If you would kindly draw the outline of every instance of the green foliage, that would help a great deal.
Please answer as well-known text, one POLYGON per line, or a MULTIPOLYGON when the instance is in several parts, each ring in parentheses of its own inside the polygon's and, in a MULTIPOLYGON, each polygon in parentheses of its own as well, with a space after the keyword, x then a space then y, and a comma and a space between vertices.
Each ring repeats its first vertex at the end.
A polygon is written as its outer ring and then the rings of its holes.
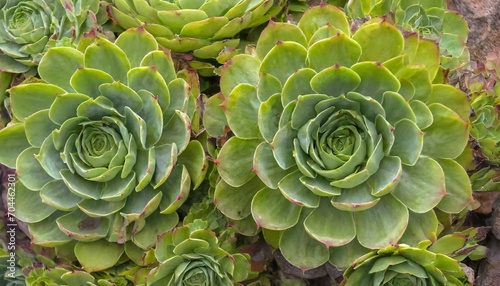
POLYGON ((235 253, 230 254, 219 246, 220 242, 211 230, 206 228, 208 224, 204 221, 196 220, 194 222, 164 234, 159 238, 156 247, 156 257, 159 262, 159 266, 153 269, 149 275, 147 285, 164 285, 168 286, 181 285, 189 286, 202 285, 218 285, 225 286, 234 285, 234 283, 248 279, 250 268, 249 257, 247 254, 235 253))
POLYGON ((44 53, 51 47, 68 46, 78 43, 85 33, 95 29, 98 25, 96 15, 99 11, 99 0, 76 1, 54 0, 31 0, 27 1, 13 0, 2 0, 0 4, 1 9, 0 26, 0 64, 2 71, 14 73, 23 73, 28 71, 30 67, 38 65, 44 53))
POLYGON ((463 285, 468 285, 466 277, 457 261, 445 255, 432 251, 429 247, 431 241, 424 241, 413 247, 403 244, 388 247, 375 251, 369 253, 357 259, 352 266, 347 269, 344 274, 345 279, 341 285, 346 286, 353 285, 463 285))
POLYGON ((498 77, 494 68, 487 70, 468 71, 464 72, 460 80, 461 85, 470 93, 472 112, 470 120, 471 123, 470 134, 473 138, 470 145, 471 149, 467 150, 462 156, 468 167, 472 173, 471 176, 472 188, 476 191, 498 191, 500 186, 498 168, 500 164, 500 134, 499 107, 500 101, 499 97, 500 91, 500 87, 497 83, 498 77))
POLYGON ((26 285, 25 282, 25 278, 23 274, 22 269, 20 265, 18 265, 19 257, 15 256, 11 256, 11 252, 7 251, 7 248, 2 245, 0 248, 0 266, 3 272, 0 276, 0 281, 1 285, 10 286, 22 286, 26 285))
POLYGON ((42 285, 65 286, 63 285, 72 286, 136 286, 145 285, 145 279, 148 269, 143 267, 142 268, 132 263, 124 263, 104 271, 90 273, 86 272, 71 264, 58 264, 49 258, 38 255, 36 259, 33 260, 31 265, 24 266, 23 271, 26 276, 26 284, 21 285, 36 286, 42 285))
MULTIPOLYGON (((97 285, 101 286, 192 285, 270 285, 269 275, 284 285, 307 285, 306 277, 286 277, 284 270, 267 269, 259 278, 250 265, 262 272, 272 256, 259 250, 264 239, 290 263, 304 271, 329 263, 346 270, 343 285, 462 285, 467 281, 458 261, 484 258, 487 249, 477 243, 485 238, 485 227, 458 231, 473 200, 471 190, 494 191, 500 186, 500 155, 498 62, 486 64, 490 68, 475 73, 459 70, 470 58, 465 44, 469 30, 463 17, 447 9, 445 0, 295 0, 121 0, 105 1, 29 0, 0 0, 0 101, 4 101, 0 118, 0 163, 17 170, 15 216, 29 233, 33 250, 17 249, 14 276, 0 282, 9 285, 97 285), (460 86, 467 94, 446 83, 453 78, 445 70, 461 73, 460 86), (201 82, 199 77, 221 75, 201 82), (21 82, 19 78, 39 74, 21 82)), ((10 266, 10 252, 0 248, 0 267, 10 266)))
POLYGON ((373 17, 385 16, 387 20, 394 21, 395 25, 409 31, 415 31, 425 38, 435 41, 439 44, 441 56, 441 64, 444 69, 456 69, 466 64, 469 60, 469 52, 466 46, 469 30, 467 22, 461 15, 454 11, 447 10, 447 4, 445 0, 380 0, 376 1, 358 0, 348 1, 346 8, 347 13, 350 17, 357 18, 362 18, 366 15, 373 17))
POLYGON ((16 168, 19 180, 16 185, 16 217, 28 224, 34 244, 50 247, 61 247, 74 240, 78 241, 74 247, 74 254, 85 270, 92 272, 108 268, 116 264, 124 252, 131 258, 140 250, 146 250, 155 245, 157 235, 174 227, 178 221, 177 210, 187 198, 190 190, 201 185, 206 171, 204 149, 199 141, 191 139, 192 120, 196 114, 195 100, 186 81, 177 77, 169 52, 159 50, 154 37, 142 28, 123 31, 114 44, 103 38, 97 38, 82 51, 67 47, 52 48, 43 57, 38 68, 41 77, 46 83, 29 83, 18 85, 10 90, 14 121, 0 132, 0 161, 9 167, 16 168), (102 253, 98 258, 94 253, 102 253))
POLYGON ((175 0, 171 1, 161 0, 151 1, 141 0, 137 1, 125 0, 113 0, 113 5, 109 7, 113 21, 123 28, 143 26, 158 39, 159 44, 175 52, 183 53, 193 51, 195 56, 204 59, 215 58, 226 48, 234 48, 238 46, 239 38, 231 39, 241 31, 265 23, 273 16, 279 13, 285 1, 273 1, 261 0, 257 1, 247 0, 231 0, 223 1, 213 0, 191 1, 175 0))
POLYGON ((469 107, 466 95, 452 86, 431 83, 439 69, 439 50, 436 44, 412 34, 405 35, 386 21, 375 19, 366 23, 351 35, 348 20, 340 9, 329 5, 321 5, 306 12, 297 26, 286 23, 270 23, 260 36, 254 55, 236 55, 222 69, 221 94, 211 97, 206 105, 213 108, 204 119, 210 136, 219 137, 226 123, 234 134, 222 147, 216 160, 221 179, 215 190, 216 206, 232 220, 246 220, 252 217, 258 227, 280 232, 279 247, 285 258, 301 269, 315 268, 328 261, 340 267, 346 267, 362 253, 399 242, 411 245, 425 239, 435 239, 438 223, 433 208, 449 213, 458 213, 472 201, 470 183, 466 172, 455 160, 467 146, 469 107))

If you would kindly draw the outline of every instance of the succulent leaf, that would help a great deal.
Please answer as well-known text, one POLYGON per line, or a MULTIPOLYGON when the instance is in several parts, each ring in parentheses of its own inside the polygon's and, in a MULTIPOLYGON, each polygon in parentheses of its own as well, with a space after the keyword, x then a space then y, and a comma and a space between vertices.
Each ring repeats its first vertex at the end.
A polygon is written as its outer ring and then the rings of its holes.
POLYGON ((255 27, 266 22, 272 17, 278 15, 286 1, 226 1, 222 2, 217 0, 187 1, 180 0, 170 1, 163 0, 155 1, 148 1, 144 0, 134 1, 113 0, 108 6, 111 18, 124 29, 142 26, 157 39, 159 44, 173 51, 182 53, 193 52, 195 56, 204 59, 215 58, 227 47, 235 48, 239 44, 239 39, 231 39, 242 30, 255 27))

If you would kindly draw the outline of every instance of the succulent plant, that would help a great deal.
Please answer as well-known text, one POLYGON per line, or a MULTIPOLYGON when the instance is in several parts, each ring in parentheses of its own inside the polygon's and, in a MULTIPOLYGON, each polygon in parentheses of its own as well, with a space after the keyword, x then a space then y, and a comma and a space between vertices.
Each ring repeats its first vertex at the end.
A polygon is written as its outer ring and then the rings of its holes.
POLYGON ((459 79, 459 83, 462 89, 467 91, 471 100, 471 104, 472 110, 470 120, 471 124, 470 133, 471 137, 470 144, 470 149, 466 150, 462 156, 463 165, 469 170, 473 191, 496 191, 500 190, 500 128, 499 112, 500 102, 499 96, 500 92, 500 87, 497 83, 499 79, 493 65, 490 70, 483 67, 473 67, 467 71, 462 71, 459 79))
POLYGON ((108 6, 112 20, 125 29, 132 27, 143 26, 157 38, 159 44, 175 52, 193 52, 196 57, 204 59, 215 58, 227 47, 234 48, 238 46, 239 39, 233 37, 244 29, 254 27, 266 22, 280 11, 285 1, 281 0, 261 0, 257 1, 245 0, 230 0, 226 1, 212 0, 195 1, 175 0, 141 0, 137 1, 125 0, 113 0, 113 5, 108 6))
POLYGON ((387 21, 376 19, 364 24, 351 36, 349 21, 338 7, 323 4, 307 11, 297 25, 271 22, 261 35, 253 55, 237 55, 224 65, 221 80, 221 93, 213 96, 207 101, 204 123, 208 133, 214 137, 223 136, 227 124, 235 135, 222 146, 216 161, 221 179, 215 190, 215 203, 222 213, 234 220, 252 220, 263 229, 266 236, 275 238, 284 257, 299 268, 306 269, 317 267, 328 261, 339 267, 345 267, 362 253, 401 242, 411 244, 427 239, 435 239, 438 223, 433 209, 437 208, 447 213, 457 213, 464 209, 472 199, 469 179, 466 172, 454 159, 462 153, 468 142, 469 103, 465 94, 449 85, 431 83, 439 68, 439 50, 437 44, 413 34, 404 35, 387 21))
POLYGON ((215 207, 213 202, 213 198, 206 196, 200 201, 192 204, 183 220, 183 224, 186 225, 193 222, 198 219, 206 221, 209 229, 210 229, 216 233, 220 233, 226 229, 227 222, 227 218, 217 209, 215 207))
POLYGON ((16 266, 13 269, 15 269, 14 272, 9 272, 12 271, 7 269, 12 269, 9 262, 7 261, 10 257, 9 253, 8 253, 2 249, 0 249, 0 265, 2 269, 7 270, 1 275, 0 279, 0 283, 2 283, 2 285, 9 286, 25 286, 25 277, 24 277, 20 268, 16 266))
MULTIPOLYGON (((25 278, 23 274, 22 269, 18 263, 20 258, 15 255, 10 255, 16 253, 11 251, 13 250, 8 251, 8 247, 4 245, 2 240, 0 248, 0 266, 3 271, 0 276, 0 281, 1 285, 10 286, 25 286, 25 278)), ((6 231, 2 226, 1 231, 6 231)))
POLYGON ((26 278, 26 285, 31 286, 45 285, 50 286, 89 285, 94 285, 95 279, 92 275, 84 271, 79 271, 64 269, 66 268, 57 267, 52 269, 36 268, 29 272, 28 276, 26 278))
POLYGON ((16 185, 16 218, 29 224, 33 243, 49 247, 62 246, 73 240, 79 241, 74 248, 77 258, 87 271, 97 271, 114 265, 125 250, 129 257, 141 249, 147 250, 155 244, 157 235, 175 226, 178 221, 177 209, 186 199, 191 189, 199 187, 206 171, 204 151, 201 142, 191 139, 191 119, 195 113, 195 101, 185 80, 177 77, 169 52, 160 50, 153 36, 140 27, 124 31, 114 43, 99 37, 82 52, 68 47, 51 48, 43 57, 38 68, 40 77, 47 83, 34 83, 22 84, 10 89, 11 102, 14 121, 0 131, 0 162, 17 170, 19 181, 16 185), (103 257, 95 257, 94 252, 103 251, 103 257))
POLYGON ((250 264, 248 254, 235 253, 231 254, 220 247, 218 239, 210 229, 206 229, 207 222, 200 220, 195 220, 194 222, 163 234, 158 240, 155 253, 156 257, 159 262, 159 266, 150 271, 147 281, 147 285, 164 285, 168 286, 181 285, 185 286, 206 285, 213 285, 228 286, 240 281, 247 279, 250 271, 250 264))
POLYGON ((433 252, 427 248, 431 245, 431 241, 424 241, 413 247, 403 244, 393 246, 389 246, 383 249, 371 252, 357 259, 352 266, 347 269, 344 274, 345 280, 340 284, 344 286, 355 285, 457 285, 467 285, 467 278, 461 268, 459 262, 443 254, 433 252))
POLYGON ((482 152, 485 157, 485 163, 492 165, 500 165, 500 125, 499 114, 500 100, 499 96, 500 92, 500 86, 497 85, 492 88, 483 88, 471 91, 471 106, 474 112, 470 119, 471 123, 471 135, 478 141, 481 146, 482 152))
POLYGON ((37 260, 30 266, 25 267, 23 270, 26 276, 22 285, 33 286, 45 285, 50 286, 75 286, 79 285, 86 286, 138 286, 145 285, 145 278, 148 268, 140 267, 132 263, 125 263, 104 271, 92 273, 85 272, 73 265, 69 265, 58 264, 49 258, 45 257, 42 262, 37 260))
POLYGON ((63 46, 69 46, 77 43, 84 33, 93 29, 98 25, 96 15, 99 10, 99 0, 75 1, 51 0, 31 0, 27 1, 15 0, 1 0, 0 5, 1 10, 0 27, 0 70, 13 73, 25 73, 32 67, 38 65, 43 55, 50 47, 63 46))
POLYGON ((374 17, 383 16, 390 12, 393 12, 393 20, 395 25, 409 31, 415 31, 425 38, 437 41, 439 43, 441 55, 441 65, 446 69, 456 69, 469 61, 469 52, 466 44, 469 32, 468 24, 463 16, 454 11, 448 10, 446 0, 437 0, 433 1, 423 0, 380 0, 376 1, 358 0, 351 0, 346 5, 346 10, 349 16, 356 18, 362 18, 366 15, 374 17))
POLYGON ((429 247, 428 250, 437 253, 441 253, 458 261, 462 261, 466 258, 473 260, 478 260, 486 257, 487 249, 484 245, 477 244, 484 240, 489 232, 489 227, 472 227, 461 231, 458 231, 448 234, 442 236, 429 247))

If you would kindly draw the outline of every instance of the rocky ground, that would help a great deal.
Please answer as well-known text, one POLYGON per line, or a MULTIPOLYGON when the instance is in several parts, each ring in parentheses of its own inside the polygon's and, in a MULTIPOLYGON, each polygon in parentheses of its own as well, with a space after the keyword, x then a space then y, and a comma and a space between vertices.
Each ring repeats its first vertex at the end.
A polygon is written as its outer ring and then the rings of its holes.
POLYGON ((471 60, 480 61, 485 59, 492 53, 500 56, 500 0, 449 0, 449 8, 457 11, 463 15, 469 23, 470 31, 468 46, 471 52, 471 60))

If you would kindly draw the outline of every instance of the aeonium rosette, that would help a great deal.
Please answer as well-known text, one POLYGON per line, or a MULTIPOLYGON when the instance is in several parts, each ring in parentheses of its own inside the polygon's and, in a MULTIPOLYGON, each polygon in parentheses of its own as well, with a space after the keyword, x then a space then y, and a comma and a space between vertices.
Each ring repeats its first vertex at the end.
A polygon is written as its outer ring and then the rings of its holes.
POLYGON ((343 268, 369 249, 377 249, 400 242, 411 244, 426 239, 435 239, 438 223, 433 208, 449 213, 461 212, 471 200, 471 189, 467 174, 455 159, 467 145, 469 105, 465 94, 451 86, 431 83, 439 68, 439 50, 436 44, 411 33, 405 35, 384 20, 376 19, 366 23, 351 35, 349 24, 343 12, 334 6, 322 5, 307 11, 297 25, 271 22, 261 35, 253 55, 237 55, 224 65, 221 80, 221 93, 209 98, 204 119, 206 130, 213 136, 222 136, 226 123, 234 134, 223 146, 216 160, 221 178, 215 192, 215 204, 225 215, 234 220, 252 219, 263 229, 266 237, 279 247, 285 258, 302 269, 314 268, 328 261, 343 268))
MULTIPOLYGON (((218 238, 214 232, 207 228, 208 222, 196 218, 193 222, 165 233, 159 236, 155 251, 155 256, 159 263, 159 265, 150 271, 147 278, 147 285, 156 286, 162 285, 169 286, 173 286, 180 285, 184 286, 213 285, 221 286, 240 285, 236 282, 240 282, 250 278, 250 255, 242 253, 230 253, 221 246, 224 242, 224 235, 218 238)), ((225 243, 229 243, 233 249, 233 244, 225 240, 225 243)))
POLYGON ((23 73, 38 65, 42 56, 50 47, 61 46, 70 46, 78 43, 85 33, 96 29, 100 23, 97 15, 99 11, 99 0, 72 1, 54 0, 30 0, 26 1, 16 0, 2 0, 0 4, 0 61, 3 71, 14 73, 23 73))
POLYGON ((370 252, 360 257, 345 271, 342 286, 367 285, 430 285, 434 286, 441 285, 458 285, 456 286, 468 285, 466 276, 461 267, 458 261, 445 255, 434 249, 430 241, 426 240, 419 243, 414 247, 403 244, 388 247, 370 252))
POLYGON ((0 132, 0 162, 16 170, 19 177, 16 192, 16 217, 28 224, 33 243, 45 246, 59 246, 76 239, 75 255, 90 272, 104 268, 102 261, 108 259, 108 267, 114 265, 124 251, 123 244, 129 240, 127 255, 133 248, 148 249, 156 243, 156 235, 175 226, 178 221, 177 210, 186 199, 191 189, 199 186, 206 172, 204 151, 201 142, 191 139, 191 119, 195 112, 195 100, 186 81, 177 77, 169 52, 160 50, 153 36, 141 28, 125 30, 114 43, 99 37, 82 52, 76 49, 65 47, 52 48, 44 55, 39 66, 39 74, 46 83, 31 83, 18 85, 10 90, 14 120, 0 132), (94 256, 95 251, 103 251, 105 258, 94 256))

